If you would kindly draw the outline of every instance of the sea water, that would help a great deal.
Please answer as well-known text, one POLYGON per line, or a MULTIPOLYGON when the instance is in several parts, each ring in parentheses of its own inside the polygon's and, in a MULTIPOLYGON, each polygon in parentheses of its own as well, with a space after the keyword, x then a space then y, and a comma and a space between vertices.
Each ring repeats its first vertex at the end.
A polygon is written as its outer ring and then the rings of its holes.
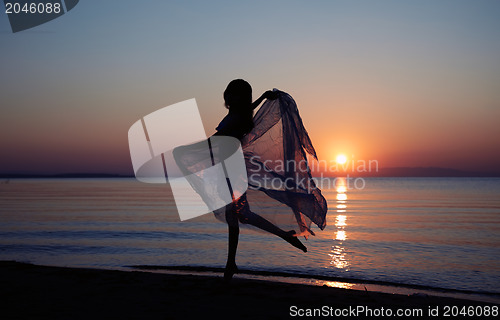
MULTIPOLYGON (((481 292, 500 293, 500 178, 367 178, 362 188, 347 187, 334 183, 323 187, 322 192, 328 202, 327 226, 323 231, 313 228, 316 235, 303 242, 309 249, 305 254, 274 235, 242 229, 236 261, 241 269, 323 276, 481 292)), ((133 179, 14 179, 0 183, 0 260, 14 260, 38 264, 77 267, 112 268, 139 265, 224 267, 227 251, 227 226, 209 214, 184 222, 179 219, 169 185, 153 185, 141 183, 133 179)), ((264 196, 261 200, 271 207, 275 201, 264 196)))

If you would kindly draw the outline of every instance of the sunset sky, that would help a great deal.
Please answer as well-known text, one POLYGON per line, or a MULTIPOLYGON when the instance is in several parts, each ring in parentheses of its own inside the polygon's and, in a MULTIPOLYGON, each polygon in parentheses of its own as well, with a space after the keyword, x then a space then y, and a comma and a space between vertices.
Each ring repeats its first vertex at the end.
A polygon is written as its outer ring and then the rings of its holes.
POLYGON ((223 106, 222 93, 229 80, 242 77, 253 85, 255 99, 265 90, 276 88, 288 92, 294 98, 320 159, 335 159, 340 152, 350 159, 378 160, 380 167, 440 167, 486 172, 500 172, 500 1, 288 1, 132 1, 94 1, 82 0, 72 11, 53 21, 29 30, 12 34, 5 11, 0 14, 0 149, 0 173, 105 173, 132 174, 127 135, 129 127, 141 117, 165 106, 196 97, 207 135, 211 134, 227 111, 223 106))

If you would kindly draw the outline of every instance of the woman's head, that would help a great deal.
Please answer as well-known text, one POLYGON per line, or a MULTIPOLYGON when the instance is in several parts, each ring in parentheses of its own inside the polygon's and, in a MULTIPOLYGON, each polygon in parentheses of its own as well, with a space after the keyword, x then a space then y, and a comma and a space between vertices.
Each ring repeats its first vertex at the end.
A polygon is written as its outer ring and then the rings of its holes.
POLYGON ((251 111, 252 97, 252 88, 249 83, 241 79, 237 79, 230 82, 227 87, 223 94, 226 108, 236 112, 251 111))

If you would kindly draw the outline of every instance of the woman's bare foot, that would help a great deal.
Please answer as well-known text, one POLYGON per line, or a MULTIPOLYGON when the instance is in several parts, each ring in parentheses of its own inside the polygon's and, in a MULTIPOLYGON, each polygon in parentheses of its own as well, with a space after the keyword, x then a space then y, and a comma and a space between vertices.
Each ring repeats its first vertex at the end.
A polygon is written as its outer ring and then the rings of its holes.
POLYGON ((238 268, 236 264, 234 263, 230 263, 232 264, 226 264, 225 270, 224 273, 224 279, 226 282, 230 282, 232 278, 235 273, 238 273, 238 268))
POLYGON ((288 231, 283 239, 289 243, 293 246, 303 251, 303 252, 307 252, 307 249, 295 235, 295 231, 293 230, 289 231, 288 231))

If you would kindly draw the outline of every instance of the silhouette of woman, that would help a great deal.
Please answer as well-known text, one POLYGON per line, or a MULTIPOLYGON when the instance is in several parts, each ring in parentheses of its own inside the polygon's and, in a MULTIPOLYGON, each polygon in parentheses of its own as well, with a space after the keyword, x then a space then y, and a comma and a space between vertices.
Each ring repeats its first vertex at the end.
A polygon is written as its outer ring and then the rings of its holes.
MULTIPOLYGON (((313 222, 322 230, 326 227, 327 202, 316 185, 310 171, 307 159, 308 155, 317 158, 314 148, 300 117, 296 103, 290 95, 279 90, 267 91, 252 103, 252 88, 246 81, 239 79, 231 81, 224 92, 224 99, 228 112, 216 129, 215 136, 228 136, 238 139, 241 143, 246 170, 245 188, 233 193, 232 182, 236 182, 235 186, 241 186, 238 179, 229 181, 226 173, 227 190, 220 182, 223 178, 215 176, 214 183, 207 183, 211 174, 204 175, 205 169, 216 164, 214 154, 219 159, 225 159, 224 152, 218 155, 221 146, 215 137, 185 146, 176 147, 173 151, 173 155, 184 176, 209 208, 217 208, 212 210, 216 218, 228 225, 228 256, 223 279, 229 281, 238 270, 235 260, 238 243, 240 223, 247 226, 252 226, 276 235, 302 251, 307 252, 306 248, 297 237, 315 235, 310 227, 313 222), (273 211, 265 208, 258 214, 251 211, 245 190, 247 185, 249 189, 261 191, 271 198, 286 206, 273 211), (225 206, 220 207, 220 195, 230 188, 233 201, 225 206), (206 151, 213 141, 217 146, 208 153, 206 151), (252 111, 266 99, 254 116, 252 111)), ((222 203, 228 203, 226 198, 222 203)))
MULTIPOLYGON (((252 102, 252 89, 249 83, 241 79, 236 79, 229 83, 223 95, 228 114, 220 123, 216 129, 215 135, 230 136, 234 137, 240 140, 254 128, 253 115, 253 110, 261 104, 265 99, 274 100, 278 97, 278 92, 268 91, 264 92, 256 101, 252 102)), ((250 211, 246 193, 225 207, 225 216, 228 227, 228 256, 224 274, 224 279, 229 282, 238 270, 235 260, 237 250, 239 235, 239 222, 252 225, 256 227, 276 235, 302 251, 307 252, 306 248, 296 236, 294 230, 288 231, 284 231, 264 218, 250 211)))

